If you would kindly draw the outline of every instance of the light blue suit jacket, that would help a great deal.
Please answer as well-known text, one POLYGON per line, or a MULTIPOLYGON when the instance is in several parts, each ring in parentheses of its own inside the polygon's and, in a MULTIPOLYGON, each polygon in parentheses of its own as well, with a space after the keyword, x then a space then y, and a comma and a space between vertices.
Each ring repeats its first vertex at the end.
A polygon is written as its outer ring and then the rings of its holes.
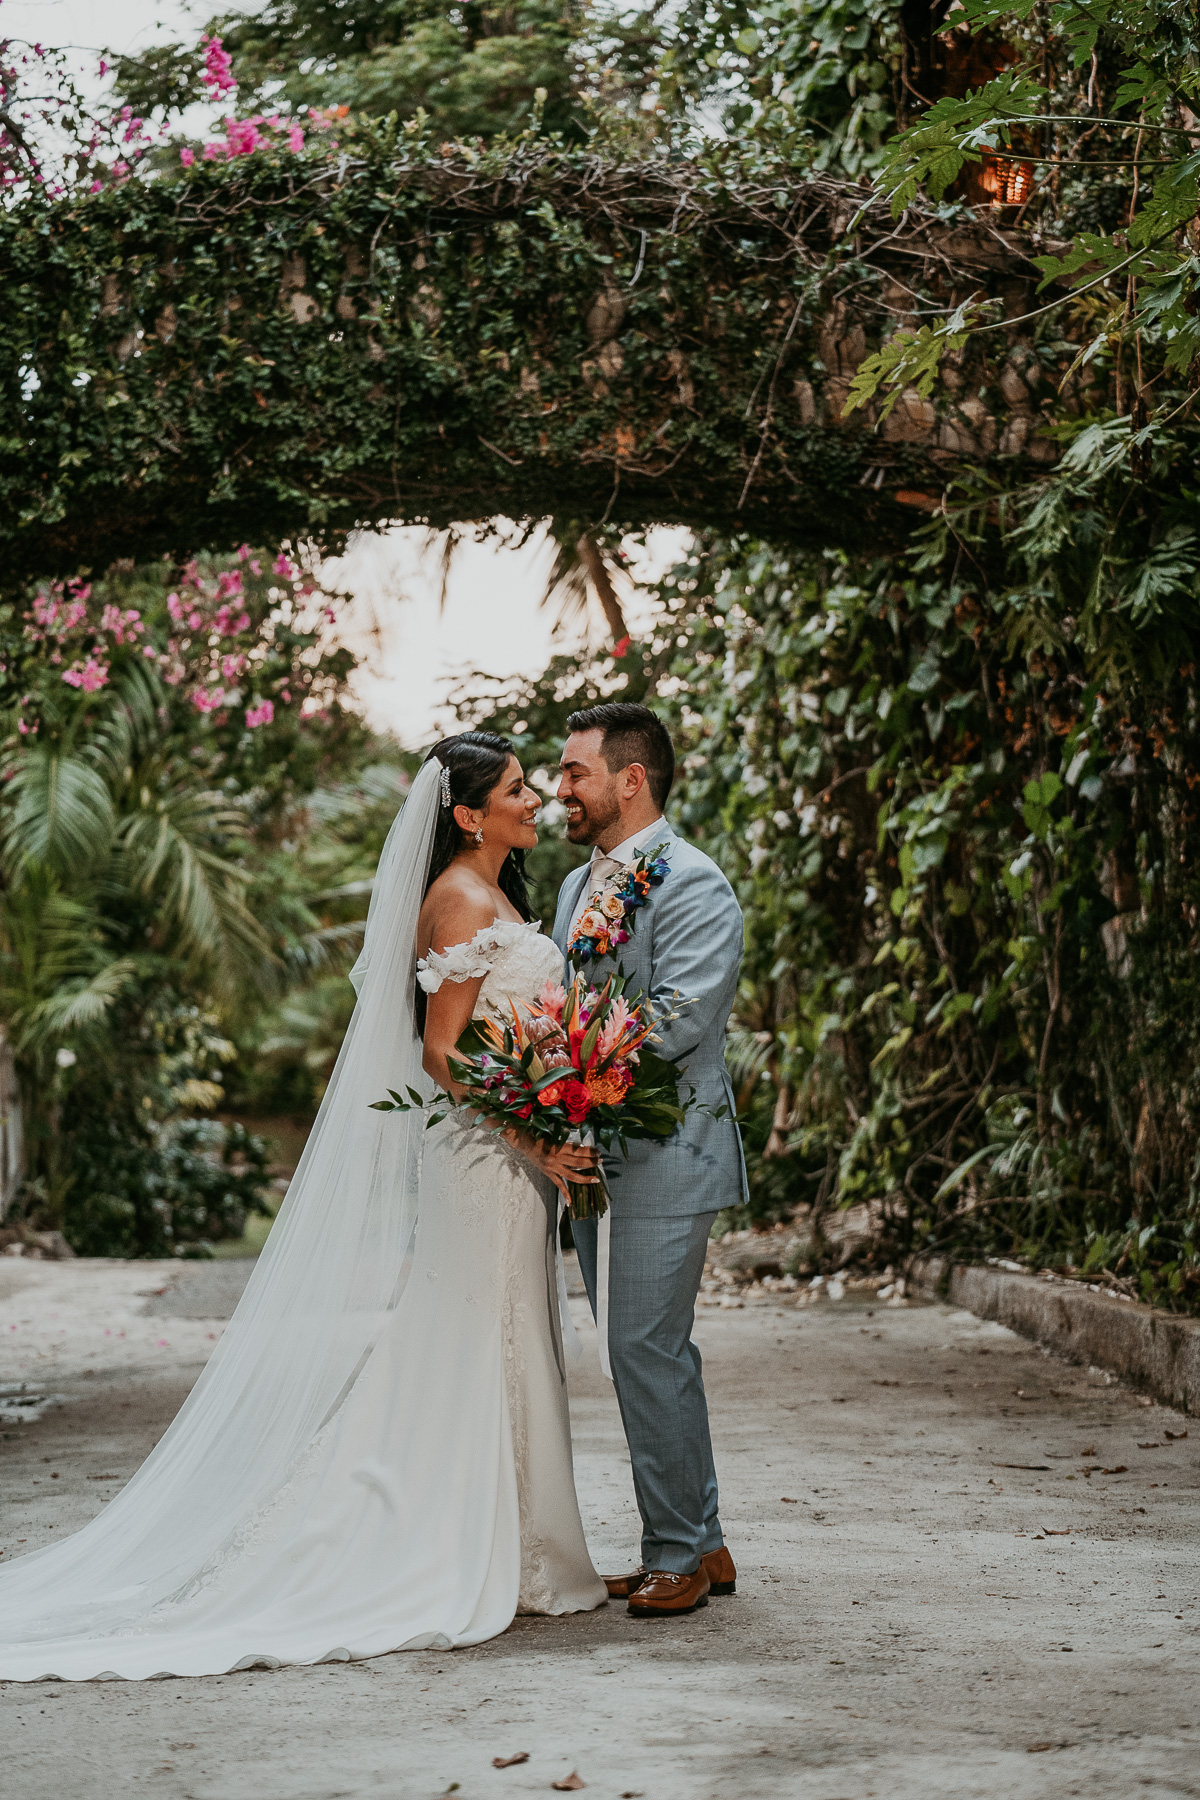
MULTIPOLYGON (((643 1217, 675 1217, 706 1213, 745 1201, 747 1191, 744 1159, 734 1113, 734 1096, 724 1059, 725 1034, 736 993, 744 942, 742 915, 732 888, 713 860, 660 823, 637 844, 637 853, 659 847, 671 870, 636 915, 631 939, 616 955, 587 964, 584 973, 601 981, 619 965, 629 979, 630 994, 645 993, 661 1011, 670 1011, 673 992, 689 1002, 660 1033, 659 1053, 687 1066, 681 1092, 692 1086, 702 1104, 730 1109, 723 1119, 694 1108, 666 1143, 631 1142, 627 1159, 618 1152, 605 1160, 614 1217, 634 1213, 643 1217)), ((589 876, 588 864, 570 874, 561 888, 553 936, 565 956, 571 919, 589 876)))

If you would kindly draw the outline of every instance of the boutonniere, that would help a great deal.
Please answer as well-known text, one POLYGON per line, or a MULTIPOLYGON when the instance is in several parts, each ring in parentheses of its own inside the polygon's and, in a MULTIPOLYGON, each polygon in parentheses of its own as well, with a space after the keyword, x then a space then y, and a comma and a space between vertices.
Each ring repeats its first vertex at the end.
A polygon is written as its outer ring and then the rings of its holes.
POLYGON ((633 863, 616 872, 591 895, 568 942, 568 955, 578 966, 603 957, 627 942, 632 936, 636 912, 647 904, 651 890, 661 884, 669 872, 670 865, 661 854, 666 848, 665 842, 639 856, 633 863))

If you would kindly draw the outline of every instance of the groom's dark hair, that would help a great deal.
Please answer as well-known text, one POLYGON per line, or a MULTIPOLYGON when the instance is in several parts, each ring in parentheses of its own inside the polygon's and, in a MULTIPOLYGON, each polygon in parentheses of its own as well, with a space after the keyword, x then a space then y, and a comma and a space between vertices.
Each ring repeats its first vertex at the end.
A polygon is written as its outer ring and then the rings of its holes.
POLYGON ((572 713, 566 722, 570 732, 599 730, 603 733, 602 756, 611 774, 636 762, 645 768, 651 797, 659 807, 665 806, 674 779, 675 759, 671 737, 662 723, 645 705, 612 701, 572 713))

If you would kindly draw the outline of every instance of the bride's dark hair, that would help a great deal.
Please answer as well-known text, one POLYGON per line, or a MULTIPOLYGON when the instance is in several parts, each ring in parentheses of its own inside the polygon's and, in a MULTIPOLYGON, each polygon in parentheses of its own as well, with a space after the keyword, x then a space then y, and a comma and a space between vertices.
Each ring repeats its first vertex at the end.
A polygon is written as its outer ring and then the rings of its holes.
MULTIPOLYGON (((493 732, 471 731, 446 738, 432 748, 426 760, 434 757, 449 773, 450 805, 439 805, 425 893, 470 841, 454 818, 454 808, 460 804, 474 810, 486 810, 489 798, 504 776, 513 752, 509 740, 493 732)), ((515 848, 508 853, 498 877, 498 886, 525 921, 533 919, 528 897, 525 870, 525 851, 515 848)), ((418 983, 416 994, 417 1023, 423 1037, 425 1021, 425 993, 418 983)))

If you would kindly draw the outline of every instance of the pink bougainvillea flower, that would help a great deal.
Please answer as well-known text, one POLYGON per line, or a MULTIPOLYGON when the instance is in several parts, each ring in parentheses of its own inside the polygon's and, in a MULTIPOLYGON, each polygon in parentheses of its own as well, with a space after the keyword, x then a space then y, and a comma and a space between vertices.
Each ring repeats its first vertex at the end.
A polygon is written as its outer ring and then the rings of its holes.
POLYGON ((297 154, 303 151, 305 142, 304 133, 300 125, 292 124, 288 132, 288 147, 290 151, 297 154))
POLYGON ((220 573, 218 577, 218 592, 222 599, 241 594, 243 590, 243 579, 240 570, 228 570, 220 573))
POLYGON ((262 120, 260 115, 243 121, 228 117, 225 122, 228 153, 231 157, 250 154, 269 141, 258 130, 262 120))
POLYGON ((225 146, 214 140, 210 140, 203 145, 203 156, 205 160, 217 160, 225 155, 225 146))
POLYGON ((213 99, 221 99, 238 86, 232 70, 232 57, 224 48, 221 38, 214 36, 201 41, 205 46, 205 68, 202 78, 213 99))
POLYGON ((180 160, 182 165, 186 167, 192 166, 195 161, 195 152, 190 148, 185 146, 180 149, 180 160))
POLYGON ((274 718, 274 709, 273 702, 269 699, 261 702, 257 705, 247 709, 245 715, 245 724, 248 729, 255 729, 261 725, 272 723, 274 718))
POLYGON ((297 571, 285 553, 281 551, 277 556, 272 566, 272 572, 281 577, 289 580, 294 578, 297 571))
POLYGON ((201 712, 206 714, 212 712, 222 705, 225 699, 224 690, 218 689, 197 689, 193 691, 191 698, 193 705, 201 712))
POLYGON ((89 657, 81 668, 73 668, 64 672, 62 676, 63 683, 87 692, 94 692, 106 685, 108 678, 108 666, 97 661, 96 657, 89 657))

